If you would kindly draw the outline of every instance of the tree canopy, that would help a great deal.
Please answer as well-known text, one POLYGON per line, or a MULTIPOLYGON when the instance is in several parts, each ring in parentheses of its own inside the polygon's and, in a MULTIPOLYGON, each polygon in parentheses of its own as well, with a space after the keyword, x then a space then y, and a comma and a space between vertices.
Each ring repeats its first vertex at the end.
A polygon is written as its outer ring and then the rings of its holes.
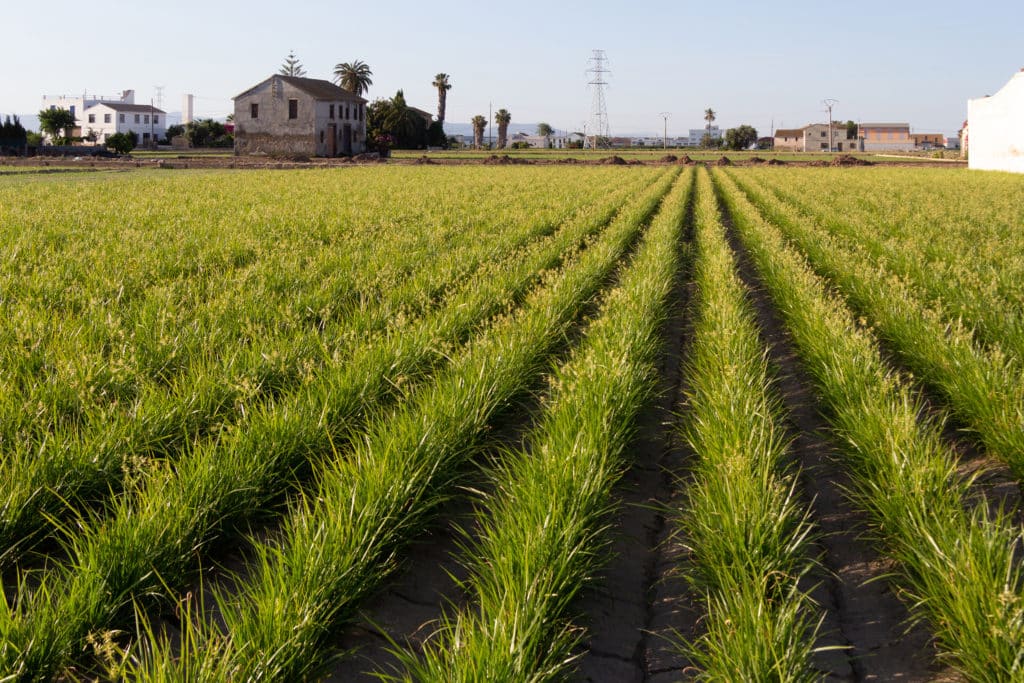
POLYGON ((349 62, 337 63, 334 69, 335 80, 340 87, 358 96, 366 92, 372 84, 372 71, 368 64, 360 60, 349 62))
POLYGON ((17 116, 12 117, 8 114, 0 127, 0 154, 6 150, 10 150, 20 154, 22 153, 27 143, 27 131, 21 124, 17 116))
POLYGON ((482 115, 475 115, 471 121, 474 133, 474 146, 481 149, 483 145, 483 134, 488 123, 486 117, 482 115))
POLYGON ((367 108, 367 126, 368 136, 371 141, 385 141, 387 147, 410 149, 422 148, 429 144, 443 144, 443 133, 438 122, 431 123, 422 115, 406 103, 403 90, 398 90, 393 98, 387 99, 378 99, 370 103, 367 108))
POLYGON ((432 85, 438 90, 438 120, 443 124, 446 113, 446 100, 447 92, 452 87, 449 81, 449 75, 445 73, 438 73, 434 78, 432 85))
POLYGON ((537 130, 536 128, 537 135, 544 136, 548 136, 553 134, 553 129, 551 125, 545 122, 541 122, 537 124, 537 130))
POLYGON ((75 117, 68 109, 60 108, 55 108, 51 109, 44 109, 40 111, 38 116, 41 130, 49 135, 54 144, 63 144, 67 142, 73 129, 77 123, 75 117))
POLYGON ((741 150, 748 149, 757 142, 757 131, 751 126, 745 124, 735 128, 731 128, 726 131, 725 138, 725 148, 733 150, 741 150))
POLYGON ((293 51, 290 51, 279 71, 280 75, 296 77, 304 77, 306 72, 298 58, 294 55, 293 51))

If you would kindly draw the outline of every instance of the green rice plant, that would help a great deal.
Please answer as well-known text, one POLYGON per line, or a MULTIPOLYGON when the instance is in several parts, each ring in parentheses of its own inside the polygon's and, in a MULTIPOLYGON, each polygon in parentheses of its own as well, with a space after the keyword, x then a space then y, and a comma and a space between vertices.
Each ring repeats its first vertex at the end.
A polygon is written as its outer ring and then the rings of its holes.
MULTIPOLYGON (((92 501, 109 498, 145 459, 157 457, 176 458, 178 452, 202 436, 218 436, 248 412, 256 410, 262 402, 290 391, 322 369, 323 348, 333 346, 332 357, 346 357, 367 335, 417 317, 430 309, 412 308, 410 292, 426 292, 428 297, 439 295, 483 264, 498 264, 524 246, 550 232, 552 212, 541 212, 520 229, 512 230, 495 240, 472 245, 474 250, 456 249, 445 258, 429 258, 426 266, 402 284, 339 319, 309 328, 287 339, 274 339, 269 349, 249 348, 209 363, 199 362, 169 387, 145 386, 131 404, 131 410, 93 411, 87 425, 43 435, 43 443, 17 442, 15 450, 0 462, 0 476, 9 483, 0 504, 0 562, 12 562, 49 530, 51 518, 67 519, 79 500, 92 501)), ((614 205, 606 201, 601 204, 606 212, 614 205)), ((620 190, 611 194, 612 202, 624 191, 620 190)), ((553 217, 562 218, 572 207, 553 217)))
POLYGON ((495 493, 478 509, 479 537, 467 550, 470 575, 464 586, 475 603, 442 620, 438 633, 430 639, 422 657, 411 651, 398 653, 408 671, 395 680, 468 681, 538 681, 564 678, 570 669, 580 632, 569 620, 572 601, 596 574, 605 546, 603 520, 614 506, 610 490, 626 466, 627 448, 637 414, 655 389, 660 326, 666 315, 666 303, 680 263, 680 236, 693 174, 687 173, 677 182, 616 289, 609 294, 580 347, 552 378, 552 394, 541 420, 527 439, 531 447, 508 455, 495 469, 495 493))
POLYGON ((765 350, 720 221, 718 205, 707 172, 700 173, 695 214, 696 247, 694 277, 697 294, 693 340, 686 364, 687 390, 684 435, 697 459, 690 475, 685 509, 681 510, 677 520, 692 559, 686 575, 705 598, 704 632, 693 641, 679 643, 704 680, 810 681, 819 678, 810 661, 821 620, 820 610, 798 584, 814 567, 810 544, 813 534, 808 512, 796 493, 796 474, 787 469, 787 440, 782 409, 772 387, 765 350))
POLYGON ((869 330, 860 327, 843 302, 831 295, 824 280, 814 274, 805 259, 785 242, 780 232, 760 214, 727 174, 714 174, 740 236, 752 256, 771 297, 783 317, 805 366, 814 380, 837 439, 844 447, 853 482, 850 497, 871 518, 871 532, 881 548, 897 562, 892 578, 915 618, 928 621, 940 654, 972 681, 1024 681, 1024 579, 1019 560, 1022 544, 1021 530, 1002 512, 990 513, 984 502, 970 508, 969 483, 958 476, 954 454, 942 442, 940 421, 921 418, 923 409, 905 380, 889 371, 869 330))
MULTIPOLYGON (((45 677, 73 659, 89 632, 125 625, 132 600, 182 586, 195 562, 213 540, 264 511, 267 503, 289 490, 293 480, 314 467, 348 439, 374 405, 398 393, 419 374, 440 363, 464 337, 468 336, 486 317, 514 305, 545 270, 556 266, 615 213, 615 205, 605 204, 581 215, 573 227, 557 234, 551 244, 538 244, 517 263, 498 265, 464 287, 439 314, 360 348, 355 356, 287 400, 257 412, 232 438, 201 446, 175 465, 149 473, 137 495, 119 498, 110 522, 88 526, 72 542, 73 567, 43 583, 31 600, 19 598, 19 605, 0 625, 0 633, 19 647, 7 650, 8 666, 26 677, 45 677)), ((621 246, 656 200, 664 181, 626 208, 611 236, 586 249, 584 261, 607 258, 608 243, 621 246)))
POLYGON ((774 197, 742 183, 743 190, 805 254, 818 271, 831 279, 854 307, 874 325, 877 334, 893 348, 910 370, 941 393, 956 414, 990 451, 1009 465, 1019 480, 1024 480, 1024 373, 1020 360, 1008 356, 997 347, 980 348, 960 321, 951 321, 941 307, 926 306, 917 299, 915 291, 906 281, 892 275, 886 267, 878 265, 842 245, 774 197))
POLYGON ((528 298, 523 308, 500 321, 469 344, 437 378, 391 412, 373 417, 365 437, 353 441, 351 451, 324 466, 315 495, 299 498, 284 523, 279 541, 258 546, 250 577, 234 591, 215 591, 226 627, 202 619, 186 619, 184 627, 198 631, 188 639, 205 644, 189 663, 175 659, 173 645, 163 637, 140 644, 127 677, 132 680, 180 678, 185 670, 208 670, 225 679, 305 680, 321 672, 333 629, 352 618, 359 603, 394 571, 408 542, 429 523, 441 502, 453 495, 463 466, 483 445, 487 425, 492 415, 533 381, 578 314, 603 283, 669 187, 672 172, 616 218, 605 234, 548 280, 549 285, 528 298))
MULTIPOLYGON (((1015 252, 1018 259, 1024 261, 1024 244, 1014 246, 1015 237, 998 235, 998 228, 987 232, 973 228, 978 218, 971 216, 966 224, 942 226, 952 232, 953 245, 945 234, 938 240, 933 225, 924 223, 924 218, 942 223, 943 212, 932 207, 921 217, 906 216, 907 224, 894 223, 894 217, 873 203, 836 205, 825 202, 813 204, 791 191, 784 190, 769 177, 743 173, 743 182, 752 179, 771 190, 782 203, 801 213, 827 231, 846 250, 858 252, 911 284, 919 296, 950 318, 960 318, 981 344, 996 344, 1019 361, 1024 360, 1024 300, 1017 301, 1000 287, 1001 276, 1013 268, 1007 263, 1015 252), (970 232, 972 239, 981 240, 981 251, 991 253, 991 243, 999 244, 1001 251, 998 260, 979 260, 972 252, 965 254, 960 250, 964 232, 970 232)), ((931 201, 913 201, 914 205, 930 205, 931 201)))

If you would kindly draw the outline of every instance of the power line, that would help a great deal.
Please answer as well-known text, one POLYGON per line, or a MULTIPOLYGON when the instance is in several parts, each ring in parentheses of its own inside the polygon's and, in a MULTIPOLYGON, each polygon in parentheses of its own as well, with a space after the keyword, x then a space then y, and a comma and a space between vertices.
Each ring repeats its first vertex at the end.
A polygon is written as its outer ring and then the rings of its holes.
POLYGON ((667 149, 667 119, 671 116, 671 112, 662 112, 659 114, 663 119, 663 149, 667 149))
POLYGON ((840 102, 838 100, 831 98, 826 98, 823 102, 827 110, 829 118, 828 125, 828 150, 830 153, 834 151, 833 138, 832 108, 840 102))

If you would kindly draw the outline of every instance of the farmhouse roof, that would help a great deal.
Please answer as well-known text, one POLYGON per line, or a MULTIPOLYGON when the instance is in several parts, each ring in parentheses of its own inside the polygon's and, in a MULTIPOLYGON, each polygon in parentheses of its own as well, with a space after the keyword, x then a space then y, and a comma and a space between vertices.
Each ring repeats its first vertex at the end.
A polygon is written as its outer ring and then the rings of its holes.
POLYGON ((237 99, 248 94, 257 88, 274 79, 278 79, 302 91, 317 100, 353 100, 364 103, 368 101, 367 100, 326 80, 287 76, 276 74, 253 86, 232 99, 237 99))
POLYGON ((910 128, 910 123, 902 123, 870 122, 868 123, 863 123, 857 124, 862 128, 873 128, 877 127, 892 128, 910 128))
POLYGON ((91 106, 105 106, 118 112, 139 113, 165 113, 163 110, 147 104, 130 104, 113 101, 101 101, 91 106))
POLYGON ((804 128, 799 128, 797 129, 777 129, 774 134, 775 137, 798 137, 802 136, 804 128))

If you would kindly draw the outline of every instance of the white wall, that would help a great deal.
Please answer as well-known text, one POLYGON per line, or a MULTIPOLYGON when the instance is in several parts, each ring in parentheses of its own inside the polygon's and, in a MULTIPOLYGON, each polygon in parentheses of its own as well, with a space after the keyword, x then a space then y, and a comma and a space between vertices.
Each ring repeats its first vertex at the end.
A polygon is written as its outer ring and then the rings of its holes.
POLYGON ((999 170, 1024 173, 1024 70, 1014 75, 1007 84, 993 96, 968 101, 968 140, 967 149, 970 169, 999 170))

